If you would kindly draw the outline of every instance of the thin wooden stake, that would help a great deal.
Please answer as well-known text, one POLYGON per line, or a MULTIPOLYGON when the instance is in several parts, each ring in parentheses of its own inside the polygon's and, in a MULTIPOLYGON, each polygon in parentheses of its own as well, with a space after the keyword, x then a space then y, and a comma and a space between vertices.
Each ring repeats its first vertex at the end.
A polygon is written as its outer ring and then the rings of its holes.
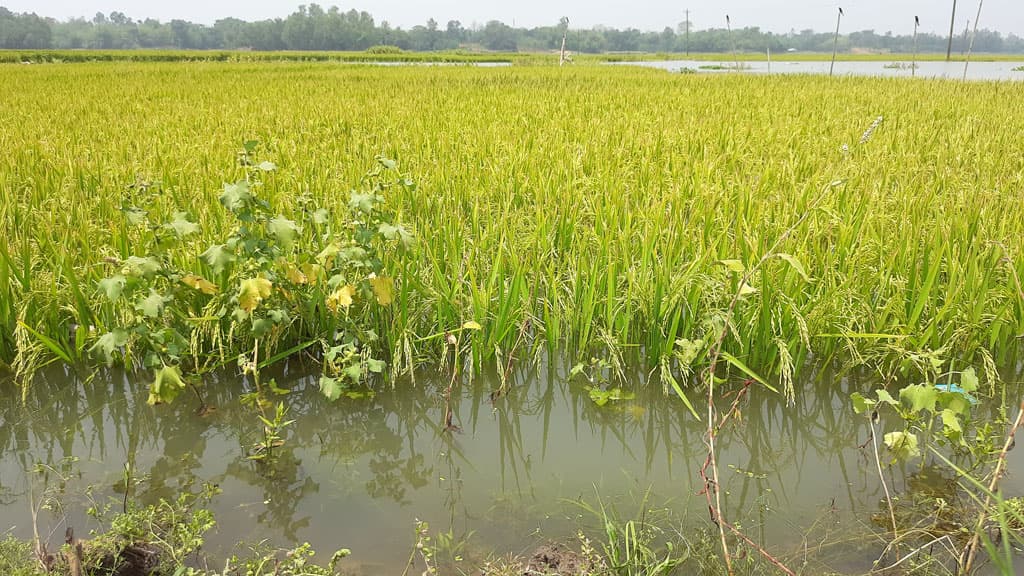
POLYGON ((838 8, 837 24, 834 39, 834 45, 832 59, 830 67, 830 77, 833 76, 834 68, 835 63, 837 54, 839 33, 841 20, 844 14, 842 7, 838 8))
POLYGON ((967 77, 968 68, 973 50, 974 43, 977 35, 978 25, 983 5, 983 0, 979 0, 978 10, 970 40, 970 44, 966 56, 963 75, 963 80, 966 81, 967 77))

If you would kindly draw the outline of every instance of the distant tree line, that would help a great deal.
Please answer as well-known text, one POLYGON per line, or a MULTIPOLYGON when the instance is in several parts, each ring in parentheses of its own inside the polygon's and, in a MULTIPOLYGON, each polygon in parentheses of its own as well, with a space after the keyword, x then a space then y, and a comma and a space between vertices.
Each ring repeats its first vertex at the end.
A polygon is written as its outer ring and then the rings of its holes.
MULTIPOLYGON (((90 20, 80 18, 62 21, 29 13, 15 13, 0 6, 0 49, 135 49, 139 48, 288 50, 355 51, 385 45, 413 51, 425 51, 476 48, 498 51, 545 51, 558 49, 568 21, 564 19, 550 26, 518 29, 496 20, 468 28, 456 19, 441 25, 433 19, 407 30, 374 20, 370 13, 309 4, 285 18, 248 22, 233 17, 219 20, 211 26, 184 21, 135 20, 122 13, 97 14, 90 20)), ((765 50, 832 51, 833 34, 804 30, 781 34, 763 31, 756 27, 734 30, 731 35, 723 28, 697 29, 685 22, 658 32, 600 27, 569 31, 568 47, 575 52, 726 52, 733 49, 757 53, 765 50)), ((880 34, 869 30, 846 34, 840 38, 840 50, 859 49, 910 53, 914 46, 911 35, 880 34)), ((1005 35, 989 30, 980 30, 973 46, 977 52, 1024 53, 1024 39, 1013 34, 1005 35)), ((920 52, 946 52, 947 37, 924 33, 917 38, 920 52)), ((966 30, 955 38, 954 50, 964 51, 969 40, 966 30)))

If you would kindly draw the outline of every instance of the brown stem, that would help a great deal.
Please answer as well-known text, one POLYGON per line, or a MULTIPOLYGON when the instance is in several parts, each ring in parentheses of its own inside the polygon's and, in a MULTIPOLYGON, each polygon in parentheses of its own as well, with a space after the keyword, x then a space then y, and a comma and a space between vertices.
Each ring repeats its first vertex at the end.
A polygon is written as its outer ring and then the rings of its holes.
POLYGON ((741 531, 723 520, 722 523, 736 536, 753 548, 767 560, 782 572, 790 576, 796 576, 795 572, 788 568, 783 563, 760 546, 752 540, 741 531))
POLYGON ((721 511, 718 465, 715 444, 716 435, 721 426, 716 426, 716 413, 714 405, 714 376, 723 345, 729 329, 729 322, 741 298, 743 286, 747 285, 753 274, 771 258, 775 256, 777 249, 810 215, 824 199, 828 192, 837 184, 833 183, 825 187, 812 201, 798 219, 785 230, 756 264, 744 272, 740 280, 739 288, 734 294, 726 311, 724 324, 710 352, 710 361, 705 374, 705 381, 708 391, 707 401, 708 417, 705 443, 709 452, 705 464, 700 473, 705 485, 704 490, 713 522, 718 526, 721 544, 728 574, 733 575, 730 555, 724 527, 725 521, 721 511), (706 472, 709 466, 713 475, 708 479, 706 472))
POLYGON ((988 488, 987 495, 972 537, 964 553, 965 559, 962 573, 970 573, 980 539, 981 532, 987 519, 988 510, 991 504, 992 496, 1004 471, 1006 463, 1006 455, 1013 446, 1016 433, 1024 421, 1024 403, 1022 403, 1015 421, 1008 433, 1005 443, 999 455, 996 467, 988 488))

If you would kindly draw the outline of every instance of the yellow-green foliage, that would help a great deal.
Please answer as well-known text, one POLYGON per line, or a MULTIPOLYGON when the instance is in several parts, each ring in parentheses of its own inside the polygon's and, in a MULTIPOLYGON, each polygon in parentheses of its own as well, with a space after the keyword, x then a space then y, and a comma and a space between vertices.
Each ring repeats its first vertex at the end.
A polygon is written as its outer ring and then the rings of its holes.
POLYGON ((775 369, 785 377, 813 351, 868 362, 928 362, 927 351, 964 359, 1007 351, 1023 328, 1021 298, 1014 276, 1024 257, 1024 107, 1016 84, 810 77, 686 76, 624 67, 395 68, 299 63, 103 64, 0 67, 0 151, 0 351, 7 361, 36 338, 28 328, 53 338, 73 355, 110 326, 73 332, 74 325, 104 321, 92 312, 96 282, 109 273, 103 259, 130 255, 119 209, 126 187, 138 181, 160 181, 165 191, 152 210, 166 218, 183 209, 201 226, 198 254, 231 225, 216 201, 242 141, 255 137, 265 144, 262 156, 279 167, 263 189, 273 203, 294 210, 294 199, 306 191, 322 205, 341 204, 378 153, 396 160, 419 184, 386 200, 419 237, 414 256, 393 273, 407 290, 389 317, 389 346, 407 357, 440 356, 445 339, 428 337, 475 320, 484 325, 473 345, 481 358, 517 344, 636 347, 652 361, 670 357, 677 339, 705 340, 721 323, 735 290, 749 293, 737 305, 726 349, 754 369, 775 369), (738 286, 739 271, 754 266, 794 223, 776 251, 789 256, 768 259, 744 287, 738 286), (864 145, 861 136, 879 115, 885 118, 864 145))

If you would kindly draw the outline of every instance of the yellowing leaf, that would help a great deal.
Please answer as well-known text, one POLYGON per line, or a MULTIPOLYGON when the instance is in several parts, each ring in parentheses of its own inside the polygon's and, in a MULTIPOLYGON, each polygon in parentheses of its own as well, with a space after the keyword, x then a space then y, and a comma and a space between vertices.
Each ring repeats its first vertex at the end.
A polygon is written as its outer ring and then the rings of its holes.
POLYGON ((758 289, 746 283, 742 283, 739 289, 739 296, 744 297, 749 296, 757 293, 758 289))
POLYGON ((286 276, 288 280, 294 284, 304 284, 308 283, 308 278, 296 265, 289 263, 286 266, 286 276))
POLYGON ((463 324, 462 328, 466 330, 471 330, 478 331, 482 329, 482 326, 478 323, 474 321, 469 321, 463 324))
POLYGON ((369 280, 375 296, 379 304, 383 306, 389 306, 393 301, 393 290, 394 282, 392 278, 388 277, 374 277, 369 280))
POLYGON ((333 266, 334 259, 340 251, 340 248, 335 244, 331 244, 326 247, 317 255, 316 259, 322 266, 329 267, 333 266))
POLYGON ((345 308, 347 310, 353 302, 353 297, 355 294, 355 288, 350 285, 345 285, 340 288, 328 296, 327 301, 327 305, 330 310, 337 313, 339 307, 345 308))
POLYGON ((322 280, 324 276, 324 269, 318 264, 310 263, 302 264, 301 270, 302 274, 306 277, 307 283, 315 284, 322 280))
POLYGON ((210 295, 215 295, 219 290, 217 286, 211 282, 200 276, 190 274, 182 278, 181 282, 188 286, 205 294, 210 295))
POLYGON ((272 287, 272 283, 268 280, 264 278, 256 278, 242 281, 238 297, 239 307, 246 312, 251 313, 259 304, 264 299, 270 296, 272 287))
POLYGON ((746 269, 742 261, 734 259, 728 259, 726 260, 721 260, 719 263, 726 267, 729 271, 737 273, 743 273, 746 269))
POLYGON ((897 460, 904 462, 920 456, 919 443, 915 434, 908 432, 899 431, 885 434, 883 438, 885 444, 894 455, 897 460))

